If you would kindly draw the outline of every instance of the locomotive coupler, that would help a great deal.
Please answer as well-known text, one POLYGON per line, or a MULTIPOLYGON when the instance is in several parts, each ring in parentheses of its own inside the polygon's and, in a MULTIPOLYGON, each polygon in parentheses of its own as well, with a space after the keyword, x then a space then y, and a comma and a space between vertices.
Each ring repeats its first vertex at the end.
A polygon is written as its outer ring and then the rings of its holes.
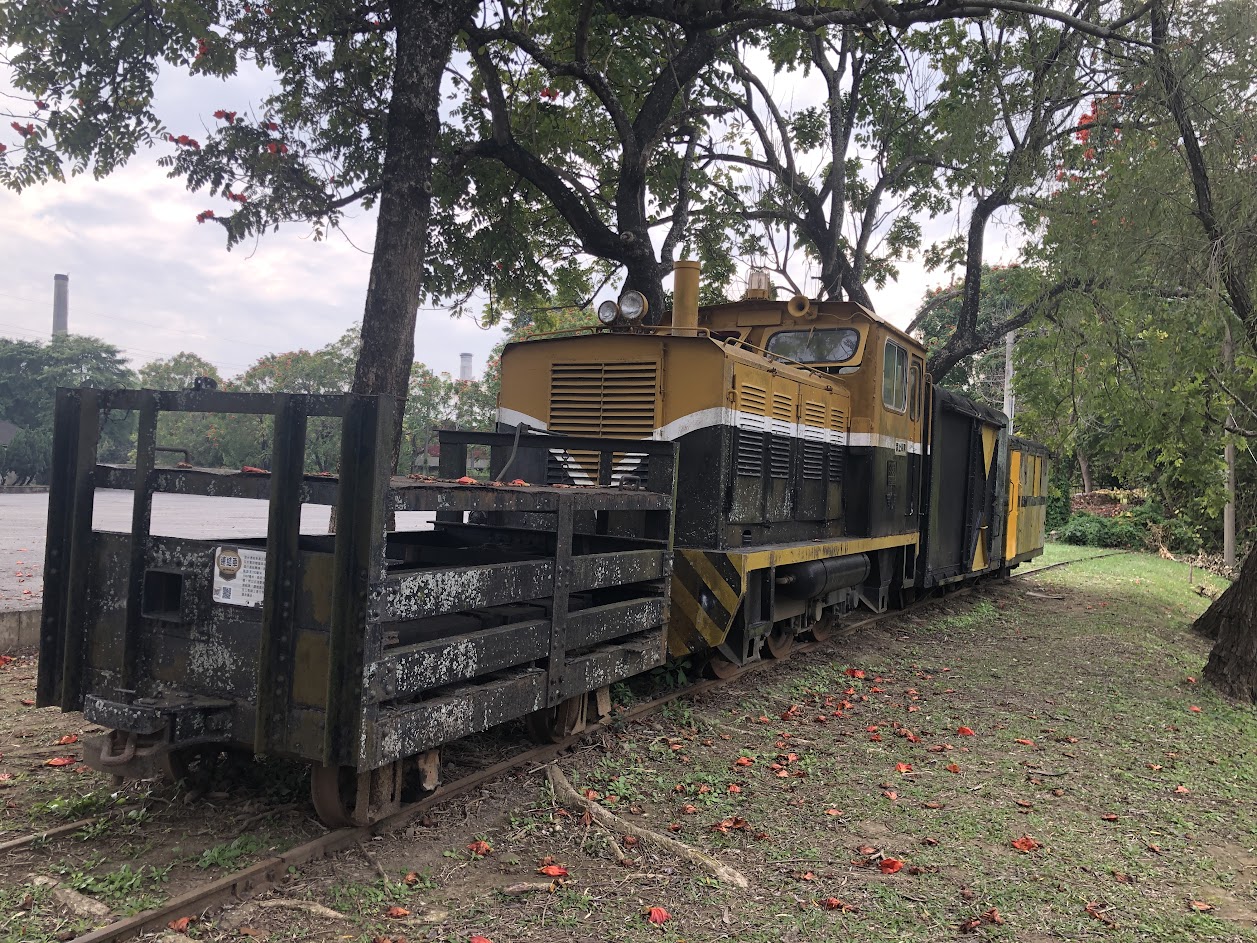
POLYGON ((139 698, 127 703, 89 695, 84 699, 84 719, 109 729, 102 735, 91 738, 85 743, 84 760, 93 769, 127 779, 148 778, 161 773, 161 755, 190 746, 230 742, 232 702, 226 700, 169 695, 159 698, 139 698))

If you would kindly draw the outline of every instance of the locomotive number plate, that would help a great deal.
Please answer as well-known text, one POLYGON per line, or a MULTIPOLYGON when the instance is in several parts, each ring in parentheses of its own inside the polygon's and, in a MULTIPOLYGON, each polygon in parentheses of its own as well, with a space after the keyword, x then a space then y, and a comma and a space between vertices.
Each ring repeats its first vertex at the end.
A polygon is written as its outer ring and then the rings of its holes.
POLYGON ((255 608, 264 606, 266 555, 264 551, 246 549, 230 546, 215 547, 213 566, 213 602, 255 608))

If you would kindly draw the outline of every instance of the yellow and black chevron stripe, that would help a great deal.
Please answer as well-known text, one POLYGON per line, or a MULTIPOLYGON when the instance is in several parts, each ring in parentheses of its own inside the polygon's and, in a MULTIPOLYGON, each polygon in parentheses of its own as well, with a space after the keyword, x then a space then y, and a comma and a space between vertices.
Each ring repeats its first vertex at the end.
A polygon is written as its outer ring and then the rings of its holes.
POLYGON ((677 657, 721 644, 728 633, 741 601, 744 590, 743 576, 730 555, 726 553, 679 549, 675 552, 671 588, 671 620, 669 630, 669 649, 677 657))

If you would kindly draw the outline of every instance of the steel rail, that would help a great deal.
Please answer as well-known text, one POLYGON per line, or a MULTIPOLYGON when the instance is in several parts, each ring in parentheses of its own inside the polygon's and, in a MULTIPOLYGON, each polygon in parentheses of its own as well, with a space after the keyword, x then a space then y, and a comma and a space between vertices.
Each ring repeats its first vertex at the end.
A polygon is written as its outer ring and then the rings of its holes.
MULTIPOLYGON (((75 943, 119 943, 144 933, 165 930, 169 923, 181 917, 197 915, 218 903, 258 891, 281 882, 289 870, 349 848, 374 835, 394 831, 447 800, 457 797, 524 765, 549 762, 585 740, 595 731, 646 717, 680 698, 694 697, 789 660, 785 659, 765 659, 749 664, 725 679, 704 679, 646 701, 606 721, 594 725, 555 744, 541 745, 506 759, 446 785, 372 825, 338 829, 289 850, 181 894, 155 908, 75 937, 75 943)), ((793 648, 790 655, 814 652, 859 629, 955 597, 961 593, 954 591, 945 596, 928 596, 902 609, 889 610, 845 625, 829 640, 801 643, 793 648)), ((1014 574, 1009 578, 1028 576, 1042 570, 1117 555, 1125 551, 1060 562, 1014 574)), ((39 834, 63 834, 72 827, 82 828, 83 821, 39 834)), ((961 591, 978 588, 972 584, 961 591)))

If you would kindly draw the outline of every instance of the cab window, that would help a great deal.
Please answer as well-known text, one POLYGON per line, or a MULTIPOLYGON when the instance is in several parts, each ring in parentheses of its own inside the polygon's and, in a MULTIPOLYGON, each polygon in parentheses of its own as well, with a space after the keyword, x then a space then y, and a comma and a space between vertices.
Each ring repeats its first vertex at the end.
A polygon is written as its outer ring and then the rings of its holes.
POLYGON ((792 330, 777 332, 769 338, 766 349, 770 353, 801 363, 840 363, 850 360, 859 349, 860 331, 849 328, 831 329, 792 330))
POLYGON ((888 340, 885 347, 883 371, 883 402, 887 408, 896 412, 905 412, 907 404, 908 371, 907 367, 908 357, 906 349, 888 340))

